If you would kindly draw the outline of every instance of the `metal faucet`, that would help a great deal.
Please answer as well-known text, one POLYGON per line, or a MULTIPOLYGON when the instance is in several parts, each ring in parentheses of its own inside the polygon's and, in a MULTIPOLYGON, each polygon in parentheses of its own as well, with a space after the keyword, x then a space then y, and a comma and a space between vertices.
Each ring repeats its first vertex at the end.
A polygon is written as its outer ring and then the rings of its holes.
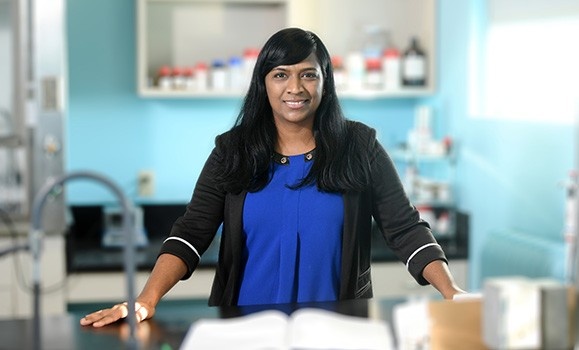
POLYGON ((132 229, 132 204, 123 193, 118 186, 106 177, 95 172, 81 171, 62 175, 51 179, 44 184, 34 198, 31 213, 31 230, 29 236, 29 247, 33 260, 32 266, 33 298, 33 313, 34 349, 39 350, 41 346, 40 296, 40 262, 43 234, 41 227, 42 210, 48 197, 57 189, 67 181, 74 179, 90 179, 101 183, 110 189, 120 202, 122 209, 122 226, 126 239, 124 247, 124 265, 126 280, 128 319, 130 331, 127 345, 129 349, 138 349, 138 343, 136 337, 136 324, 134 282, 135 276, 135 247, 132 229))

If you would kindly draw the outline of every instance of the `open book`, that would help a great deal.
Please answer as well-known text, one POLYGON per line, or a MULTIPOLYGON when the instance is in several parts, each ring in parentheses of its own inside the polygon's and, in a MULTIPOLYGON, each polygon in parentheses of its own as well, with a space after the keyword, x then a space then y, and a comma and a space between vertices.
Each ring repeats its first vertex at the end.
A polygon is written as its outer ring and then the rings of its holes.
POLYGON ((192 324, 181 346, 180 350, 217 349, 255 350, 262 349, 274 350, 305 349, 364 350, 390 350, 394 348, 390 328, 385 321, 345 315, 323 309, 305 308, 293 312, 290 316, 278 310, 267 310, 241 317, 226 319, 202 319, 192 324))

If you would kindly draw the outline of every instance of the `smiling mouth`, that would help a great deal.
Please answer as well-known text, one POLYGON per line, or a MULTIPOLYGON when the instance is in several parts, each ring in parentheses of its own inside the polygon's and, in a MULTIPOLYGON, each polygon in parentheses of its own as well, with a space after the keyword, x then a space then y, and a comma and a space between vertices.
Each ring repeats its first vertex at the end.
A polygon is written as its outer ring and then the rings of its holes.
POLYGON ((302 106, 306 103, 306 100, 302 100, 298 101, 284 101, 288 106, 294 108, 298 108, 302 106))

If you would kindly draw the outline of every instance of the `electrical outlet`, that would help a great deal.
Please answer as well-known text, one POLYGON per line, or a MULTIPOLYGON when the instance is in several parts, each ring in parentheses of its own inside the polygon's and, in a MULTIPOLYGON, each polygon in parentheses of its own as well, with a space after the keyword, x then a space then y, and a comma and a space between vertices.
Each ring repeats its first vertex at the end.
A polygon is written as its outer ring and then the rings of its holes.
POLYGON ((138 196, 143 197, 149 197, 154 195, 154 175, 153 171, 147 170, 143 170, 138 173, 138 196))

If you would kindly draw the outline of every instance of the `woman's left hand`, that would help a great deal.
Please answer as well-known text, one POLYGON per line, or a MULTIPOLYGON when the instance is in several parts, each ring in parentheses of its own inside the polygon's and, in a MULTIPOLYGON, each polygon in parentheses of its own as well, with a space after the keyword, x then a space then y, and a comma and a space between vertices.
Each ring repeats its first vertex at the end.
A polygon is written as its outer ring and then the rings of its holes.
MULTIPOLYGON (((128 314, 128 307, 126 301, 125 303, 117 304, 110 308, 97 311, 87 315, 80 320, 80 324, 84 326, 92 325, 94 327, 101 327, 115 322, 123 318, 126 318, 128 314)), ((140 322, 153 316, 155 312, 155 308, 148 305, 142 302, 135 302, 135 310, 137 322, 140 322)))

